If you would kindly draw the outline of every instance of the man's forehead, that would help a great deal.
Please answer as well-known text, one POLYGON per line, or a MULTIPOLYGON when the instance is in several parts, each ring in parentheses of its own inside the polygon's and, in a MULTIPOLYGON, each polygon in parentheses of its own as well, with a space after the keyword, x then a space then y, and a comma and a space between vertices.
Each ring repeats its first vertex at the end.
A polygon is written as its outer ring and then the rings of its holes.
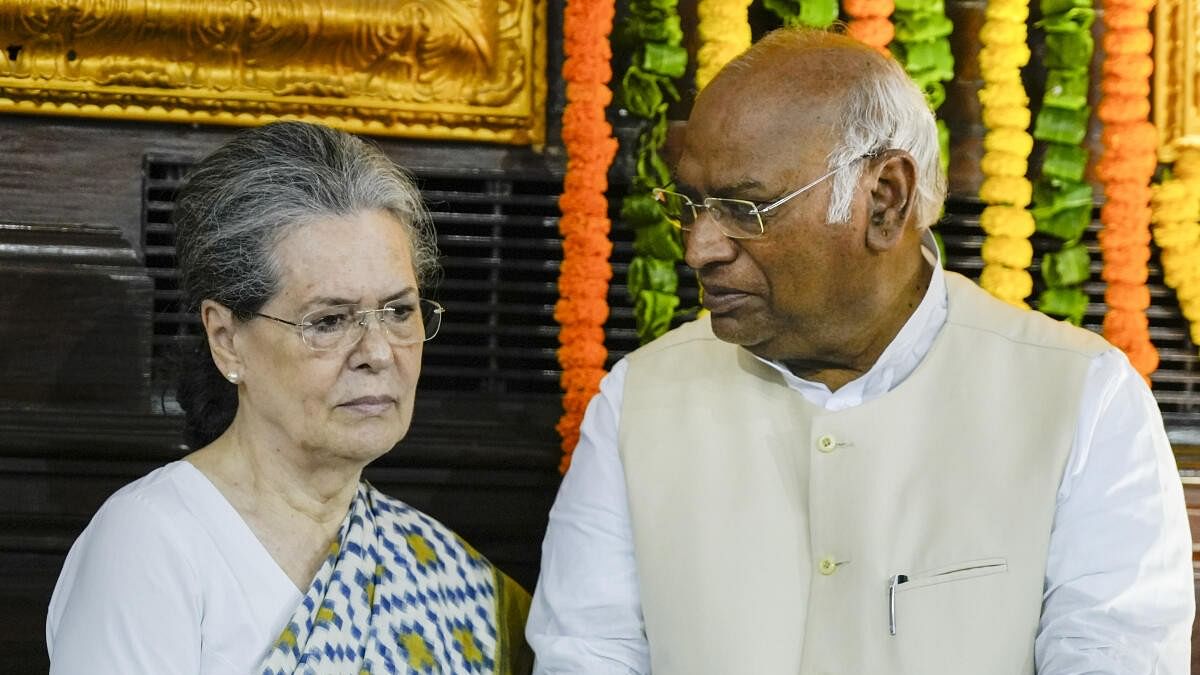
MULTIPOLYGON (((680 178, 703 183, 717 180, 715 176, 700 177, 695 174, 721 174, 720 183, 727 185, 761 175, 754 167, 764 167, 778 164, 803 165, 826 156, 832 144, 832 133, 838 114, 837 106, 828 100, 795 99, 772 92, 735 98, 725 96, 699 101, 684 131, 684 142, 676 169, 680 178)), ((694 187, 708 187, 693 182, 694 187)))

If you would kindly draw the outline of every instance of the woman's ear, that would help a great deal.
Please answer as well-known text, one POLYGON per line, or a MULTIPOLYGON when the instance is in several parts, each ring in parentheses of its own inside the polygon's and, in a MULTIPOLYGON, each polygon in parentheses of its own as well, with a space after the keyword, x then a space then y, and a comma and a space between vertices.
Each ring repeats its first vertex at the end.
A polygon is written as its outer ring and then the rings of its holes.
POLYGON ((906 229, 913 226, 917 171, 914 159, 905 150, 891 149, 883 152, 874 159, 872 168, 875 178, 869 193, 867 237, 867 245, 872 250, 881 252, 892 249, 901 241, 906 229))
POLYGON ((203 300, 200 307, 200 315, 214 364, 227 379, 236 384, 243 370, 243 364, 236 347, 234 337, 238 326, 231 310, 220 303, 210 300, 203 300))

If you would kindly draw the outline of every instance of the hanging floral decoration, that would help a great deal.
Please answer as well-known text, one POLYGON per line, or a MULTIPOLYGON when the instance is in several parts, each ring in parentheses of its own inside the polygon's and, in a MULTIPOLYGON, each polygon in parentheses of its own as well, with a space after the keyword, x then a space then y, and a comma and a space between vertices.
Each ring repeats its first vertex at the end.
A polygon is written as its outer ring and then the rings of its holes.
POLYGON ((1183 315, 1190 325, 1190 339, 1194 345, 1200 345, 1200 148, 1184 148, 1174 166, 1172 176, 1153 188, 1152 206, 1153 236, 1160 249, 1160 257, 1166 285, 1174 290, 1183 315))
POLYGON ((627 274, 627 288, 634 307, 635 323, 640 340, 645 344, 668 330, 678 302, 676 265, 682 257, 681 236, 652 195, 653 188, 668 186, 671 180, 669 168, 660 155, 666 140, 668 103, 680 99, 672 80, 683 76, 687 65, 687 51, 681 46, 682 34, 676 0, 634 0, 621 33, 633 49, 632 61, 623 78, 621 90, 623 108, 643 123, 635 148, 636 165, 631 187, 621 206, 621 220, 634 230, 634 256, 627 274))
POLYGON ((980 31, 980 39, 983 45, 979 55, 979 66, 985 85, 978 94, 983 110, 983 121, 988 130, 984 138, 984 155, 981 166, 984 177, 978 196, 986 205, 979 221, 987 236, 982 249, 984 265, 979 284, 998 298, 1016 306, 1027 307, 1025 300, 1032 292, 1032 279, 1027 270, 1032 261, 1033 251, 1028 238, 1034 231, 1034 218, 1026 209, 1032 199, 1032 185, 1026 178, 1028 159, 1033 147, 1033 137, 1026 131, 1031 119, 1026 92, 1020 77, 1020 68, 1029 61, 1030 51, 1026 44, 1027 34, 1028 0, 990 0, 986 6, 985 22, 980 31))
POLYGON ((753 0, 700 0, 697 7, 699 44, 696 54, 697 67, 695 77, 697 90, 703 89, 725 64, 749 48, 752 38, 747 9, 753 0))
MULTIPOLYGON (((935 115, 946 99, 945 83, 954 78, 954 60, 949 39, 953 31, 953 24, 946 14, 944 0, 901 0, 896 3, 893 18, 895 22, 895 40, 891 45, 892 52, 904 66, 907 73, 922 90, 935 115)), ((937 125, 942 171, 949 174, 949 131, 944 120, 938 118, 937 125)), ((940 235, 934 230, 939 249, 944 250, 940 235)))
POLYGON ((1053 236, 1061 242, 1057 251, 1048 252, 1042 258, 1041 271, 1046 287, 1037 300, 1038 309, 1045 313, 1066 319, 1077 326, 1081 324, 1089 300, 1081 285, 1090 277, 1090 257, 1081 239, 1092 218, 1093 194, 1091 184, 1083 180, 1089 157, 1083 145, 1087 132, 1091 109, 1088 105, 1089 70, 1094 48, 1091 29, 1095 16, 1090 0, 1041 0, 1043 18, 1038 24, 1045 32, 1046 85, 1041 108, 1035 123, 1033 137, 1047 144, 1040 176, 1035 185, 1033 213, 1038 231, 1053 236))
POLYGON ((847 33, 858 40, 884 53, 888 53, 888 46, 895 37, 896 29, 890 18, 897 7, 893 0, 843 0, 843 9, 848 18, 847 33))
POLYGON ((559 470, 566 471, 579 436, 579 427, 588 402, 598 390, 607 356, 602 327, 608 316, 607 293, 612 271, 608 261, 612 247, 608 234, 611 226, 607 216, 607 173, 618 146, 604 112, 613 95, 607 85, 611 78, 611 51, 608 39, 615 11, 613 0, 568 0, 564 12, 564 53, 563 78, 566 83, 567 102, 562 116, 562 135, 567 157, 567 170, 559 205, 562 214, 558 225, 563 238, 563 258, 558 284, 560 296, 553 315, 560 325, 558 359, 561 366, 564 413, 556 428, 562 439, 564 456, 559 470))
POLYGON ((763 0, 763 6, 775 14, 780 19, 784 26, 805 26, 815 28, 826 28, 830 26, 838 19, 839 9, 838 0, 763 0))
POLYGON ((1105 299, 1108 310, 1104 318, 1103 331, 1106 338, 1125 352, 1133 366, 1146 378, 1158 368, 1159 356, 1150 339, 1146 310, 1151 303, 1147 285, 1150 250, 1150 181, 1157 167, 1157 131, 1148 118, 1153 39, 1147 25, 1155 0, 1103 0, 1103 18, 1105 23, 1103 76, 1097 115, 1104 123, 1102 156, 1096 167, 1096 174, 1104 186, 1106 201, 1101 210, 1102 230, 1099 237, 1103 262, 1102 277, 1107 284, 1105 299))

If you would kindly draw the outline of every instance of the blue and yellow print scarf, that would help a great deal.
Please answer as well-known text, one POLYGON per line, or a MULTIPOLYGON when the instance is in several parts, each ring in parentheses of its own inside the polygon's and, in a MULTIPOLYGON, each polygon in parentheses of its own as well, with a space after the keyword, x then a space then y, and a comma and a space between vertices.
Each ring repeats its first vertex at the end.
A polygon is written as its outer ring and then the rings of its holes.
POLYGON ((505 675, 530 672, 533 660, 522 634, 530 596, 461 539, 432 518, 362 483, 325 561, 290 621, 257 670, 264 675, 421 673, 505 675))

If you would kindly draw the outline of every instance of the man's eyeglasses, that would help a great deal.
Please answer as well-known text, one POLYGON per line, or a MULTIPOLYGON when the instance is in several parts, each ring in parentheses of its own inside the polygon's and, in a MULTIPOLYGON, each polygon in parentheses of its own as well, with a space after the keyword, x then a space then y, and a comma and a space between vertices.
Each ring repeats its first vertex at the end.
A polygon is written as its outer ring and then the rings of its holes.
POLYGON ((805 185, 771 203, 759 203, 748 200, 729 198, 707 197, 700 203, 693 202, 687 195, 657 187, 653 191, 654 198, 661 203, 667 216, 676 222, 683 231, 690 231, 702 211, 707 211, 724 235, 734 239, 750 239, 762 237, 765 231, 762 215, 770 212, 799 195, 811 189, 855 161, 872 156, 877 153, 867 153, 822 175, 805 185))
POLYGON ((368 321, 373 315, 377 318, 389 343, 394 346, 406 346, 429 340, 436 336, 440 328, 444 308, 435 301, 424 299, 400 299, 388 303, 377 309, 361 310, 355 305, 331 305, 305 314, 297 323, 258 312, 253 315, 297 328, 302 340, 307 347, 315 351, 330 351, 355 345, 361 340, 367 328, 368 321))

